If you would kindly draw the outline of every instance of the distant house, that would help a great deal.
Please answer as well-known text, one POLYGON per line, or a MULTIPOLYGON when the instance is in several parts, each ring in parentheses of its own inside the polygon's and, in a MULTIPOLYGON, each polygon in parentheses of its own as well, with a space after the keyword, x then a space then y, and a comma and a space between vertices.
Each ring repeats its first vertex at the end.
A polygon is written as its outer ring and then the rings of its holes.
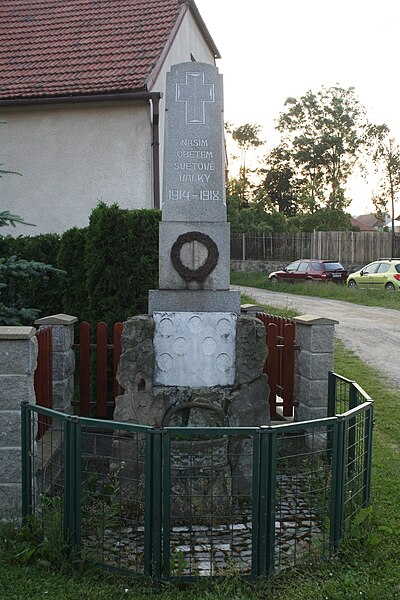
POLYGON ((374 231, 373 227, 370 226, 366 224, 357 218, 353 217, 351 217, 351 223, 353 227, 357 227, 359 231, 374 231))
POLYGON ((136 208, 159 207, 163 140, 163 96, 166 73, 172 64, 193 60, 214 64, 219 53, 193 0, 21 0, 0 0, 0 120, 7 123, 0 126, 0 162, 8 169, 21 172, 22 177, 9 175, 2 178, 0 187, 1 207, 23 216, 26 221, 36 223, 35 232, 61 232, 73 226, 85 226, 92 208, 101 200, 107 203, 117 202, 121 207, 136 208))
POLYGON ((384 220, 378 219, 374 214, 370 213, 368 214, 360 215, 353 219, 352 220, 352 224, 358 226, 361 231, 382 231, 385 226, 384 220))
MULTIPOLYGON (((385 214, 385 230, 391 231, 392 229, 392 220, 391 216, 387 214, 386 216, 385 214)), ((393 222, 394 230, 397 234, 400 232, 400 216, 396 218, 395 218, 393 222)))

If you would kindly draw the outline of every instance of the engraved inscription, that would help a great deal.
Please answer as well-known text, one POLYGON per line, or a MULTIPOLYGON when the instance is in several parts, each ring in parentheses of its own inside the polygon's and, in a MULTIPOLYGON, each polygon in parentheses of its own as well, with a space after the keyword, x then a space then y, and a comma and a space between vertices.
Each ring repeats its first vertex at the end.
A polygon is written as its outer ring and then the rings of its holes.
POLYGON ((178 158, 194 158, 209 159, 213 158, 213 154, 212 151, 198 150, 178 150, 176 153, 178 158))
POLYGON ((186 72, 186 84, 176 83, 176 102, 185 102, 185 122, 188 124, 205 124, 205 104, 210 102, 214 104, 214 84, 206 84, 204 80, 204 73, 196 73, 186 72))
POLYGON ((181 160, 176 160, 173 164, 173 168, 178 177, 177 183, 199 184, 199 188, 194 187, 190 190, 181 188, 168 190, 168 200, 177 201, 194 201, 198 200, 205 201, 220 201, 223 199, 221 190, 213 189, 213 178, 216 173, 217 167, 214 161, 214 150, 210 148, 209 140, 205 138, 181 138, 180 145, 175 151, 175 158, 181 160), (202 189, 206 184, 209 189, 202 189))
POLYGON ((199 198, 202 200, 221 200, 220 194, 220 190, 202 190, 198 193, 194 193, 187 190, 181 190, 177 189, 175 190, 169 190, 168 195, 168 200, 195 200, 199 198))
POLYGON ((209 143, 207 139, 196 138, 194 139, 186 138, 181 140, 181 146, 187 146, 192 147, 190 146, 199 147, 208 147, 209 143))
POLYGON ((174 166, 175 170, 204 171, 215 171, 215 163, 213 162, 196 163, 188 162, 175 162, 174 166))
POLYGON ((226 222, 225 179, 225 154, 223 144, 223 101, 222 78, 215 66, 201 63, 182 63, 173 66, 167 76, 166 85, 164 167, 162 202, 163 208, 162 221, 197 222, 226 222))

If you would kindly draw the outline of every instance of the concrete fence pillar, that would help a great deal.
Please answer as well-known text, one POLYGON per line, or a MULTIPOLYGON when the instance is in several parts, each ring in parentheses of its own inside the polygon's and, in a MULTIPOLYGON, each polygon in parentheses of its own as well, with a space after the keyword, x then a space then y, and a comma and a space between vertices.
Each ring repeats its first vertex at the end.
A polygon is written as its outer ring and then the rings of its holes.
POLYGON ((17 518, 21 515, 21 401, 28 401, 35 404, 34 378, 37 362, 38 345, 35 335, 36 331, 34 327, 12 326, 0 326, 0 333, 0 520, 5 520, 17 518))
POLYGON ((51 326, 52 330, 52 375, 53 397, 53 408, 61 412, 68 414, 72 414, 72 403, 74 391, 75 355, 72 347, 74 342, 74 324, 78 321, 77 317, 64 314, 57 314, 35 320, 35 325, 39 325, 39 329, 46 326, 51 326))
POLYGON ((293 318, 296 324, 296 343, 299 348, 295 363, 295 380, 294 384, 295 420, 300 421, 317 419, 327 417, 328 407, 328 373, 334 369, 334 326, 339 322, 332 319, 318 317, 308 314, 293 318))

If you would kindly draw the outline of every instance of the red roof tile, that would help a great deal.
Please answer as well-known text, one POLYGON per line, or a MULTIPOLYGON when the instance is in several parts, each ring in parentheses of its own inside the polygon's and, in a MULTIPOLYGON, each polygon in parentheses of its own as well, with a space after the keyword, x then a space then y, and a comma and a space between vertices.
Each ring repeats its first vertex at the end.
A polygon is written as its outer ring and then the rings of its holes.
POLYGON ((177 0, 0 0, 0 99, 10 99, 124 92, 145 90, 148 78, 158 60, 176 22, 182 7, 177 0))
POLYGON ((351 222, 353 227, 359 227, 357 228, 361 231, 376 231, 371 226, 366 224, 361 220, 360 220, 357 218, 351 217, 351 222))

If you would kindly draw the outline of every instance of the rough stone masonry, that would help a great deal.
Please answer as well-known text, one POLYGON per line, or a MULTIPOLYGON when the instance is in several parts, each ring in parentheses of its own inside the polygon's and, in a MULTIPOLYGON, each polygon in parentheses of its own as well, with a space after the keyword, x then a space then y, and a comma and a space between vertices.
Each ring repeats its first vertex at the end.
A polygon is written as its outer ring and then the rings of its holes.
MULTIPOLYGON (((123 351, 118 372, 118 380, 125 392, 116 401, 115 419, 155 426, 254 426, 269 424, 268 385, 263 369, 267 354, 264 325, 255 318, 240 315, 240 292, 230 290, 230 233, 226 215, 225 186, 225 158, 223 138, 223 94, 222 77, 214 65, 190 62, 173 66, 167 76, 162 220, 159 233, 159 289, 149 292, 149 314, 131 318, 125 323, 122 338, 123 351)), ((226 471, 239 488, 248 488, 251 471, 246 453, 241 451, 247 443, 243 437, 230 443, 220 467, 226 471)), ((126 440, 125 448, 114 448, 119 456, 141 454, 141 447, 126 440)), ((223 491, 229 496, 231 489, 223 491)))

